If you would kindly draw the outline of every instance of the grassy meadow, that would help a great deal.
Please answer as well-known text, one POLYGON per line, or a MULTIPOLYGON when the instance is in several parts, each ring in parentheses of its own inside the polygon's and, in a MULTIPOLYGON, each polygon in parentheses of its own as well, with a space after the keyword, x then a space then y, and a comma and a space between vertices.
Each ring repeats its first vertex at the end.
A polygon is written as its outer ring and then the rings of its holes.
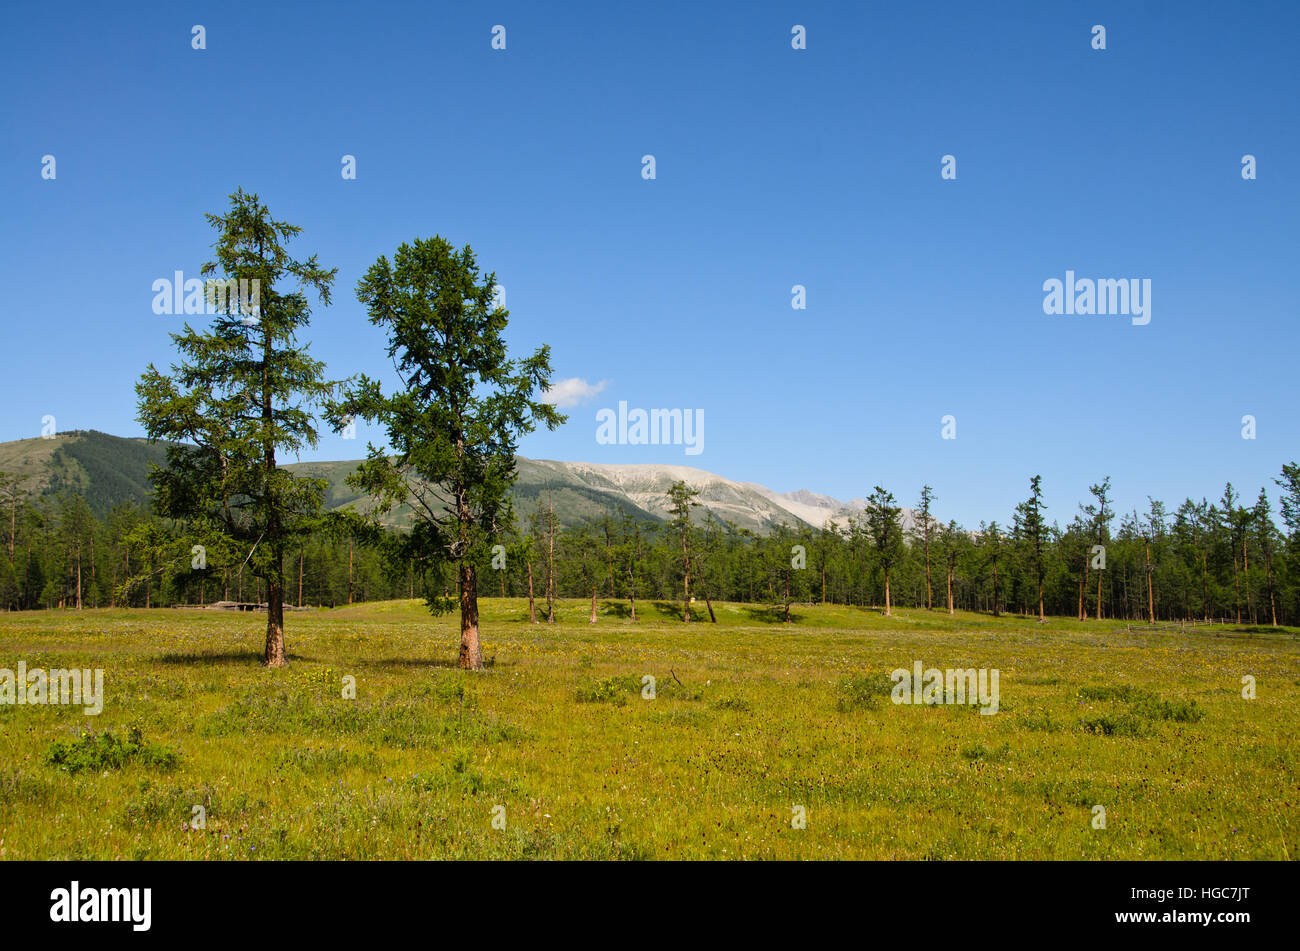
POLYGON ((640 603, 637 623, 627 621, 625 602, 602 602, 599 624, 587 623, 588 602, 564 602, 557 625, 529 625, 522 600, 484 599, 481 612, 488 669, 474 675, 455 670, 458 616, 432 617, 420 602, 391 602, 287 614, 288 670, 260 667, 265 616, 179 609, 0 613, 0 668, 104 668, 104 710, 97 718, 69 706, 0 705, 0 859, 496 859, 1290 859, 1300 854, 1300 645, 1295 631, 1228 627, 1146 630, 1111 621, 1036 620, 902 610, 893 619, 865 609, 798 606, 794 625, 777 624, 764 607, 718 604, 719 624, 680 624, 677 605, 640 603), (896 706, 888 697, 888 672, 920 660, 928 667, 999 668, 1000 711, 985 717, 973 706, 896 706), (1256 677, 1257 699, 1242 699, 1242 676, 1256 677), (655 677, 656 698, 642 699, 642 676, 655 677), (1105 806, 1106 828, 1093 829, 1093 806, 1105 806), (356 699, 343 698, 343 677, 355 677, 356 699), (796 804, 806 810, 806 828, 791 826, 796 804), (203 828, 190 827, 196 804, 205 810, 203 828))

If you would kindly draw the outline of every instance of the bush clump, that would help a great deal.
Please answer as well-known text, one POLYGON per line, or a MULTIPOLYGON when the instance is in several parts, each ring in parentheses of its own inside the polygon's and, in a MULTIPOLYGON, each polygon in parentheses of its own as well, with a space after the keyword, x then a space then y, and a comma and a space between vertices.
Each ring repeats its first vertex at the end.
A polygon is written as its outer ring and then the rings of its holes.
POLYGON ((887 674, 877 673, 865 675, 844 677, 838 684, 836 708, 841 712, 848 712, 861 709, 876 709, 882 698, 890 696, 894 687, 894 683, 887 674))
POLYGON ((46 763, 73 774, 88 770, 101 771, 120 768, 132 762, 163 771, 170 771, 176 767, 178 760, 176 753, 161 746, 147 742, 139 726, 130 726, 125 739, 109 731, 100 733, 86 732, 75 740, 51 743, 47 752, 46 763))

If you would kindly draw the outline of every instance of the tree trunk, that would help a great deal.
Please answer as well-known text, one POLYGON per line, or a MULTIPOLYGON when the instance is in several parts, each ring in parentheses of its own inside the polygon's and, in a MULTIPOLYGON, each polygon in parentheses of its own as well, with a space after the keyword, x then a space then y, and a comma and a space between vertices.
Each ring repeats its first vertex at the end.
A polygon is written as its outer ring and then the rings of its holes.
POLYGON ((1241 610, 1239 572, 1239 563, 1234 557, 1233 561, 1234 567, 1234 599, 1236 622, 1240 626, 1242 617, 1241 610))
POLYGON ((1090 560, 1086 552, 1084 558, 1084 570, 1083 579, 1081 583, 1079 599, 1079 606, 1080 620, 1087 620, 1088 614, 1086 607, 1085 592, 1088 587, 1090 560))
POLYGON ((1152 569, 1150 557, 1150 542, 1145 542, 1145 553, 1147 580, 1148 606, 1149 623, 1154 625, 1155 621, 1154 612, 1153 589, 1152 569))
POLYGON ((482 659, 479 639, 478 612, 475 567, 462 561, 459 570, 458 582, 461 619, 461 639, 459 657, 459 667, 468 670, 478 670, 482 668, 482 659))
POLYGON ((554 568, 554 548, 555 526, 553 507, 553 503, 548 494, 548 513, 547 524, 548 546, 547 571, 547 599, 548 623, 556 623, 554 607, 555 591, 554 568))
POLYGON ((947 592, 948 612, 950 616, 955 614, 955 608, 953 596, 953 567, 949 565, 947 573, 947 592))
POLYGON ((932 593, 931 574, 930 553, 929 530, 927 525, 925 541, 925 557, 926 579, 927 603, 927 610, 932 610, 932 593))
POLYGON ((267 604, 267 632, 264 659, 265 665, 270 668, 281 668, 287 666, 287 662, 283 626, 283 585, 273 565, 271 575, 268 579, 267 604))
POLYGON ((597 585, 592 585, 591 608, 589 623, 593 624, 597 623, 597 585))
POLYGON ((1274 578, 1272 568, 1272 558, 1266 550, 1265 555, 1266 580, 1268 589, 1272 626, 1277 627, 1277 619, 1274 578))
POLYGON ((1203 551, 1203 572, 1202 576, 1203 598, 1203 620, 1208 623, 1209 619, 1209 610, 1210 604, 1208 590, 1208 553, 1203 551))
POLYGON ((993 568, 993 610, 992 612, 994 617, 999 617, 999 599, 998 578, 996 561, 993 568))
POLYGON ((533 585, 532 563, 528 560, 527 565, 528 595, 529 611, 530 623, 534 624, 538 623, 536 616, 533 585))
POLYGON ((1247 611, 1252 624, 1257 623, 1257 617, 1252 597, 1249 573, 1249 564, 1247 536, 1243 530, 1243 542, 1242 546, 1243 560, 1243 571, 1246 593, 1247 611))
POLYGON ((890 577, 888 569, 885 569, 884 574, 885 612, 885 616, 892 616, 891 607, 890 582, 890 577))
POLYGON ((689 555, 689 551, 685 534, 683 534, 682 542, 685 561, 684 562, 684 622, 690 623, 691 618, 690 609, 690 572, 691 568, 689 555))

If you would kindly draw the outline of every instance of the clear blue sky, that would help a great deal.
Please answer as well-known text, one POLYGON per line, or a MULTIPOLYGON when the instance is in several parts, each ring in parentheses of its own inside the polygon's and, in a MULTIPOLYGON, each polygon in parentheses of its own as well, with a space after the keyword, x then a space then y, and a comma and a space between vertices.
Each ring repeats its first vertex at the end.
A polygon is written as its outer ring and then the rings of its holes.
MULTIPOLYGON (((151 313, 152 281, 208 261, 212 233, 203 220, 238 186, 259 192, 274 214, 306 229, 296 249, 339 269, 335 303, 314 317, 311 348, 339 376, 388 368, 353 290, 364 268, 405 239, 437 233, 473 246, 506 289, 515 349, 550 343, 557 377, 607 383, 560 431, 527 438, 522 454, 573 461, 684 463, 784 491, 803 487, 850 499, 881 483, 910 505, 924 482, 936 487, 940 517, 1007 519, 1034 472, 1043 474, 1050 517, 1067 521, 1092 482, 1111 474, 1120 509, 1219 493, 1229 479, 1249 498, 1300 452, 1294 369, 1297 335, 1299 4, 1165 2, 941 4, 681 3, 574 5, 393 3, 29 5, 8 9, 0 49, 6 103, 0 118, 4 302, 0 440, 37 436, 46 413, 59 425, 137 436, 133 384, 147 362, 170 363, 169 331, 181 320, 151 313), (1070 269, 1082 277, 1151 279, 1153 320, 1044 316, 1042 283, 1070 269), (621 399, 636 407, 703 408, 706 448, 596 445, 596 411, 621 399), (940 180, 941 155, 956 155, 958 180, 940 180), (807 286, 807 311, 790 309, 791 285, 807 286), (1244 153, 1258 157, 1258 181, 1241 180, 1244 153), (791 50, 792 25, 807 27, 808 50, 791 50), (1091 25, 1107 27, 1107 50, 1091 50, 1091 25), (1240 438, 1242 415, 1258 417, 1258 439, 1240 438), (206 26, 207 50, 191 50, 191 25, 206 26), (507 50, 490 49, 492 25, 507 27, 507 50), (357 180, 340 178, 342 155, 357 156, 357 180), (939 438, 943 415, 956 416, 957 440, 939 438), (42 155, 56 156, 57 179, 41 180, 42 155), (640 177, 644 153, 657 157, 657 180, 640 177)), ((359 457, 359 442, 324 433, 317 458, 359 457)))

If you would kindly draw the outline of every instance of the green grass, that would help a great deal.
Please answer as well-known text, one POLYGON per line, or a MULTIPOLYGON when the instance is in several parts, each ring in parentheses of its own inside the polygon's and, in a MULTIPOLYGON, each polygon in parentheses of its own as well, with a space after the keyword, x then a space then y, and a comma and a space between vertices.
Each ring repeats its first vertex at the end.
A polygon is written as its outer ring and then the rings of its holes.
POLYGON ((0 613, 0 667, 103 667, 104 713, 88 718, 79 707, 0 705, 0 857, 12 859, 470 858, 1287 859, 1300 849, 1299 644, 1293 631, 1210 629, 1129 631, 1127 624, 901 611, 892 619, 864 609, 796 606, 794 625, 776 624, 763 606, 716 604, 719 625, 674 621, 678 605, 641 603, 635 625, 622 616, 622 602, 603 602, 599 624, 587 624, 588 602, 565 602, 558 625, 528 625, 522 600, 482 602, 486 670, 472 675, 455 669, 458 620, 405 601, 289 614, 290 668, 271 672, 259 666, 264 618, 184 610, 0 613), (1001 712, 983 717, 972 707, 894 705, 888 673, 919 660, 929 667, 998 667, 1001 712), (1257 680, 1258 699, 1241 699, 1241 677, 1257 680), (807 808, 807 829, 790 827, 794 805, 807 808), (1091 828, 1092 806, 1105 806, 1107 829, 1091 828), (342 698, 343 677, 355 677, 356 699, 342 698), (643 699, 644 676, 654 676, 654 700, 643 699), (204 829, 191 828, 196 805, 207 815, 204 829), (505 829, 491 825, 497 805, 505 807, 505 829))

